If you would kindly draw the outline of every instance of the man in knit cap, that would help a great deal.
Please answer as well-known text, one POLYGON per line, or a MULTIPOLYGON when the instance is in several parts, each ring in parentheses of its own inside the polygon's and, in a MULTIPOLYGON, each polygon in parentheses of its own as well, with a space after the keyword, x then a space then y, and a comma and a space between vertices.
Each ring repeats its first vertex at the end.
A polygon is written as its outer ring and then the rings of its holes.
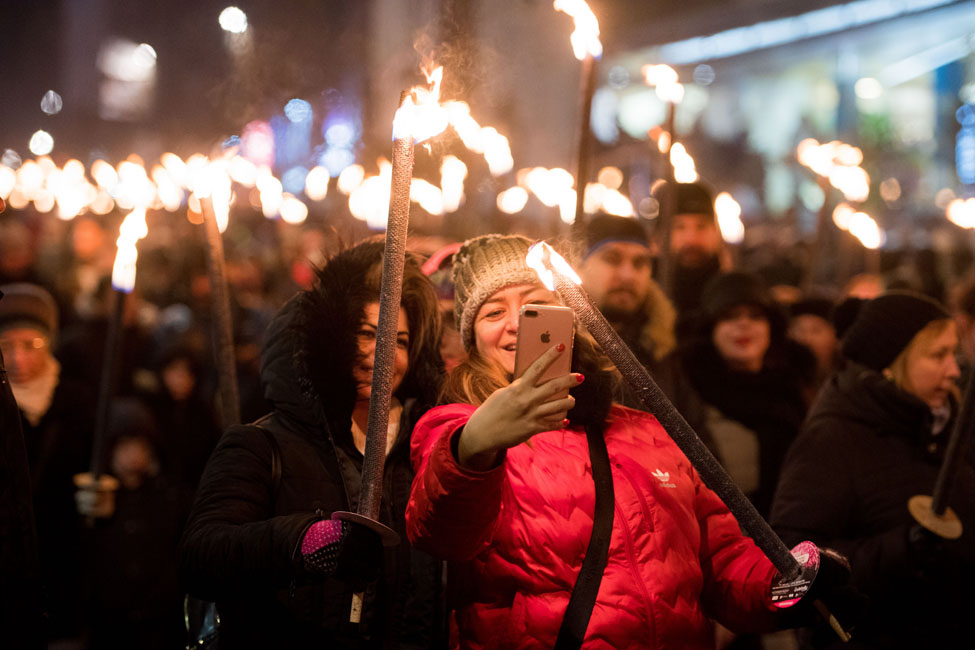
MULTIPOLYGON (((632 218, 598 215, 587 224, 580 274, 584 287, 602 312, 688 422, 707 443, 712 439, 705 423, 705 406, 685 377, 674 353, 676 345, 675 332, 676 312, 661 288, 651 277, 652 253, 646 232, 640 222, 632 218)), ((638 402, 628 396, 627 405, 639 407, 638 402)))
POLYGON ((682 324, 700 304, 701 292, 708 281, 720 272, 731 268, 717 223, 711 192, 701 183, 676 183, 672 186, 661 182, 652 191, 653 196, 663 205, 672 200, 673 214, 670 220, 668 254, 670 262, 670 276, 668 286, 664 288, 678 310, 678 337, 681 338, 682 324))

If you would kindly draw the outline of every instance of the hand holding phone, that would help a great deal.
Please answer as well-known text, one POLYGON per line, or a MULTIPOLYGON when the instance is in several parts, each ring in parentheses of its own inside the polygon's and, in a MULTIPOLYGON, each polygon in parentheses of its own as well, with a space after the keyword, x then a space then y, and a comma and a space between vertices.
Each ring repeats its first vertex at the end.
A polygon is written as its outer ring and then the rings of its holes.
POLYGON ((519 314, 519 325, 514 375, 516 379, 522 376, 529 366, 533 363, 547 350, 560 344, 565 345, 566 350, 543 374, 539 380, 539 384, 570 373, 571 369, 572 349, 574 338, 574 315, 570 308, 562 306, 529 304, 522 307, 519 314))

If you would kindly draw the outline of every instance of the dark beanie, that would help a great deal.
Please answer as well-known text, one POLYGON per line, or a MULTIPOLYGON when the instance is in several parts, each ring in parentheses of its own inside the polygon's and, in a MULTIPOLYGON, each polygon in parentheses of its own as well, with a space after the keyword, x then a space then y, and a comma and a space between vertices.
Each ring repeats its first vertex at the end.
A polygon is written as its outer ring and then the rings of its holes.
POLYGON ((648 246, 647 234, 642 224, 635 218, 622 217, 602 214, 596 216, 587 223, 585 231, 586 250, 585 257, 589 257, 598 247, 611 242, 627 242, 636 243, 646 247, 648 246))
MULTIPOLYGON (((674 214, 702 214, 715 217, 713 198, 709 189, 700 183, 674 183, 676 190, 676 195, 674 207, 674 214)), ((667 183, 661 183, 654 187, 651 193, 661 203, 667 199, 671 190, 671 185, 667 183)))
POLYGON ((842 339, 846 332, 855 320, 860 310, 869 300, 859 297, 851 296, 844 299, 835 306, 832 316, 832 321, 838 338, 842 339))
POLYGON ((728 272, 715 276, 706 284, 702 293, 701 308, 708 322, 712 323, 729 310, 734 307, 747 304, 759 306, 767 313, 771 313, 773 309, 771 298, 764 284, 759 276, 743 272, 728 272))
POLYGON ((56 338, 58 319, 58 309, 52 296, 44 289, 37 285, 26 283, 13 283, 0 286, 0 292, 3 296, 0 300, 0 330, 21 326, 27 326, 40 330, 52 341, 56 338))
POLYGON ((933 321, 950 318, 949 313, 937 302, 920 294, 904 291, 887 292, 865 303, 843 337, 842 352, 847 358, 877 371, 887 368, 909 344, 916 334, 933 321))

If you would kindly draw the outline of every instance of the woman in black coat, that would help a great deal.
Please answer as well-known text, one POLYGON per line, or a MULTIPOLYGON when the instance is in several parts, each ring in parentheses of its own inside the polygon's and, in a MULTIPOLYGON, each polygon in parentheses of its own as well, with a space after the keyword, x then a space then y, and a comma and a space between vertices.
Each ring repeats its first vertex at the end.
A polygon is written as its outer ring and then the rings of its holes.
POLYGON ((714 277, 704 289, 697 335, 683 351, 682 362, 692 385, 706 404, 706 420, 718 457, 736 482, 763 515, 767 515, 783 459, 805 416, 815 367, 814 357, 806 348, 786 338, 784 316, 773 302, 759 277, 748 273, 730 272, 714 277))
POLYGON ((847 364, 824 386, 786 460, 773 505, 771 522, 788 546, 804 539, 836 549, 849 557, 852 567, 851 584, 870 598, 870 607, 853 632, 859 648, 959 648, 970 642, 971 583, 975 578, 975 545, 970 541, 975 527, 975 472, 970 463, 962 462, 949 503, 963 522, 964 532, 960 540, 946 541, 920 527, 910 514, 906 503, 913 495, 931 495, 957 408, 955 383, 960 373, 955 358, 958 339, 954 323, 940 305, 922 296, 905 292, 881 295, 864 306, 842 341, 847 364))
POLYGON ((387 451, 380 520, 400 534, 400 546, 381 550, 378 537, 365 528, 329 521, 332 512, 357 510, 379 298, 383 243, 371 240, 336 255, 319 273, 317 288, 297 294, 281 309, 267 331, 261 373, 266 398, 275 406, 273 412, 253 425, 232 427, 223 436, 206 466, 181 546, 182 575, 192 595, 216 602, 221 616, 220 648, 256 647, 429 648, 439 644, 440 563, 408 546, 403 516, 413 476, 408 452, 412 424, 434 402, 442 379, 437 301, 434 289, 413 259, 406 260, 390 419, 390 444, 387 451), (352 593, 366 591, 361 625, 348 623, 352 593), (261 429, 270 434, 280 453, 282 476, 276 483, 272 477, 272 442, 261 429))

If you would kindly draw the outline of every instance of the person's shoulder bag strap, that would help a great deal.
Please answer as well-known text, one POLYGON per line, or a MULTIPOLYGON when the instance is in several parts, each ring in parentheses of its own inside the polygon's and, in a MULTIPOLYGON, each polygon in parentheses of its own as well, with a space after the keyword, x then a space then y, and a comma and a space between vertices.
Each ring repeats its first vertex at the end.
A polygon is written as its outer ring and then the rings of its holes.
POLYGON ((614 516, 614 489, 609 457, 601 427, 588 425, 586 431, 595 490, 595 505, 593 530, 583 563, 572 592, 555 645, 555 650, 576 650, 581 647, 591 616, 596 597, 607 561, 614 516))
POLYGON ((282 463, 280 446, 276 438, 273 433, 261 424, 265 422, 267 418, 263 418, 252 425, 259 429, 265 436, 271 448, 271 477, 272 493, 271 510, 273 514, 282 477, 282 463))

